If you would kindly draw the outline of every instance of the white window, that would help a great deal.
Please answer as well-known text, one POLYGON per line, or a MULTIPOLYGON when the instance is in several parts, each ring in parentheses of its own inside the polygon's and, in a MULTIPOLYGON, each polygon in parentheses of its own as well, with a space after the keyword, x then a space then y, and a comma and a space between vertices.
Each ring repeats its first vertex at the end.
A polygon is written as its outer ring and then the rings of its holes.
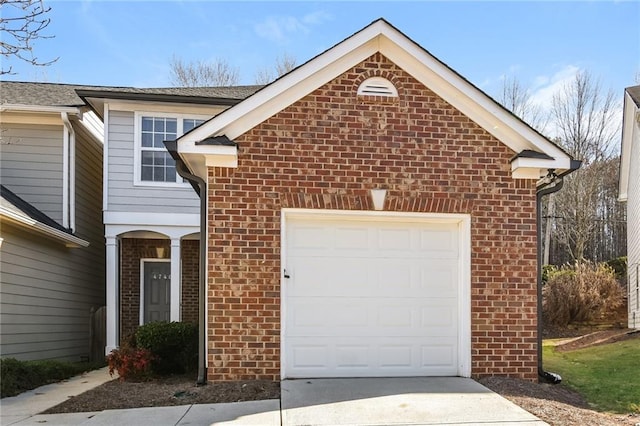
POLYGON ((159 185, 184 184, 184 180, 176 172, 175 162, 166 149, 163 141, 173 140, 203 123, 206 119, 177 115, 171 115, 160 113, 136 113, 136 145, 134 169, 134 183, 138 185, 159 185))

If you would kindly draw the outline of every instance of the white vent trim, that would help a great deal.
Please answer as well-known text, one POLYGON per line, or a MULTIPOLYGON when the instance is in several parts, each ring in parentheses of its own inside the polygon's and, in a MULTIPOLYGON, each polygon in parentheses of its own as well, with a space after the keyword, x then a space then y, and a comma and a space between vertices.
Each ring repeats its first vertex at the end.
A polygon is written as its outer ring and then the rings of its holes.
POLYGON ((398 97, 398 93, 396 87, 388 80, 382 77, 372 77, 363 81, 358 88, 357 93, 359 95, 379 96, 386 97, 398 97))

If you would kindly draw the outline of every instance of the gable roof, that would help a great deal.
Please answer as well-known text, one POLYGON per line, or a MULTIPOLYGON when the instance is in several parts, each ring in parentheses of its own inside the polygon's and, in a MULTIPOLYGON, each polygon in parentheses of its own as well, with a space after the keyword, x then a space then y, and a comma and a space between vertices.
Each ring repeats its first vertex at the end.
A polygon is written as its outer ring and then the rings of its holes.
POLYGON ((157 88, 111 87, 82 87, 77 90, 77 95, 94 109, 99 115, 103 117, 104 103, 106 99, 115 100, 196 104, 206 105, 229 106, 234 105, 262 88, 262 85, 250 85, 244 86, 202 87, 179 87, 157 88))
POLYGON ((66 84, 0 81, 0 105, 7 105, 54 106, 63 107, 79 107, 85 104, 76 93, 76 89, 87 86, 82 86, 66 84))
POLYGON ((262 87, 261 85, 245 86, 211 87, 183 87, 143 88, 106 86, 100 86, 31 82, 0 81, 0 104, 78 107, 86 105, 83 99, 77 92, 84 94, 91 93, 105 97, 124 97, 131 98, 137 96, 146 96, 150 98, 166 96, 178 96, 194 98, 221 98, 241 100, 252 94, 262 87))
POLYGON ((0 184, 0 217, 34 230, 38 231, 56 239, 61 240, 69 247, 87 247, 90 243, 73 235, 69 229, 65 228, 61 225, 31 204, 21 198, 11 191, 5 186, 0 184))
POLYGON ((622 131, 619 189, 619 200, 626 201, 629 184, 630 165, 632 152, 632 147, 633 143, 640 144, 640 85, 626 88, 625 91, 623 106, 623 127, 622 131))
POLYGON ((201 144, 197 150, 195 143, 210 137, 223 136, 233 139, 325 84, 372 55, 379 52, 403 69, 443 99, 456 108, 518 154, 523 151, 537 152, 539 156, 529 155, 515 156, 511 163, 514 177, 538 178, 546 174, 548 169, 554 169, 559 174, 572 170, 578 166, 566 152, 525 123, 449 67, 383 19, 378 19, 363 29, 266 86, 238 104, 224 111, 178 139, 178 151, 182 159, 195 174, 205 176, 207 150, 201 144))

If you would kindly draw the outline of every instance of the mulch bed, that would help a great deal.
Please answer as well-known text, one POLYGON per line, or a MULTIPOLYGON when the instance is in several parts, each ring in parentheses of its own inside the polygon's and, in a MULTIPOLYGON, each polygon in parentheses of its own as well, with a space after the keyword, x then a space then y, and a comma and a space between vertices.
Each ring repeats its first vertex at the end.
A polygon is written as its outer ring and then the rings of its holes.
POLYGON ((99 411, 110 409, 123 409, 145 407, 184 405, 211 403, 219 403, 274 399, 280 399, 280 382, 254 380, 208 384, 203 386, 196 386, 196 377, 192 374, 159 378, 146 382, 129 382, 114 380, 76 396, 42 413, 47 414, 99 411))

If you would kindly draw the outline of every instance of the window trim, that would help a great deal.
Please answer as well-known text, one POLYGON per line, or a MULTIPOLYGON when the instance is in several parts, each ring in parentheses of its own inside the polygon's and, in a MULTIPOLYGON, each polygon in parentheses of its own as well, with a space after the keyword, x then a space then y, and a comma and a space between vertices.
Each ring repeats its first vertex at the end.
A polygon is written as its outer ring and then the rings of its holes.
POLYGON ((178 182, 177 180, 181 178, 176 171, 176 182, 147 181, 141 179, 142 168, 141 161, 142 145, 141 141, 142 137, 142 118, 145 117, 171 118, 176 119, 177 129, 177 138, 183 134, 183 121, 186 119, 207 120, 212 117, 200 114, 178 113, 172 113, 152 111, 135 111, 134 116, 134 131, 133 186, 155 187, 165 187, 186 188, 190 187, 189 182, 178 182))

